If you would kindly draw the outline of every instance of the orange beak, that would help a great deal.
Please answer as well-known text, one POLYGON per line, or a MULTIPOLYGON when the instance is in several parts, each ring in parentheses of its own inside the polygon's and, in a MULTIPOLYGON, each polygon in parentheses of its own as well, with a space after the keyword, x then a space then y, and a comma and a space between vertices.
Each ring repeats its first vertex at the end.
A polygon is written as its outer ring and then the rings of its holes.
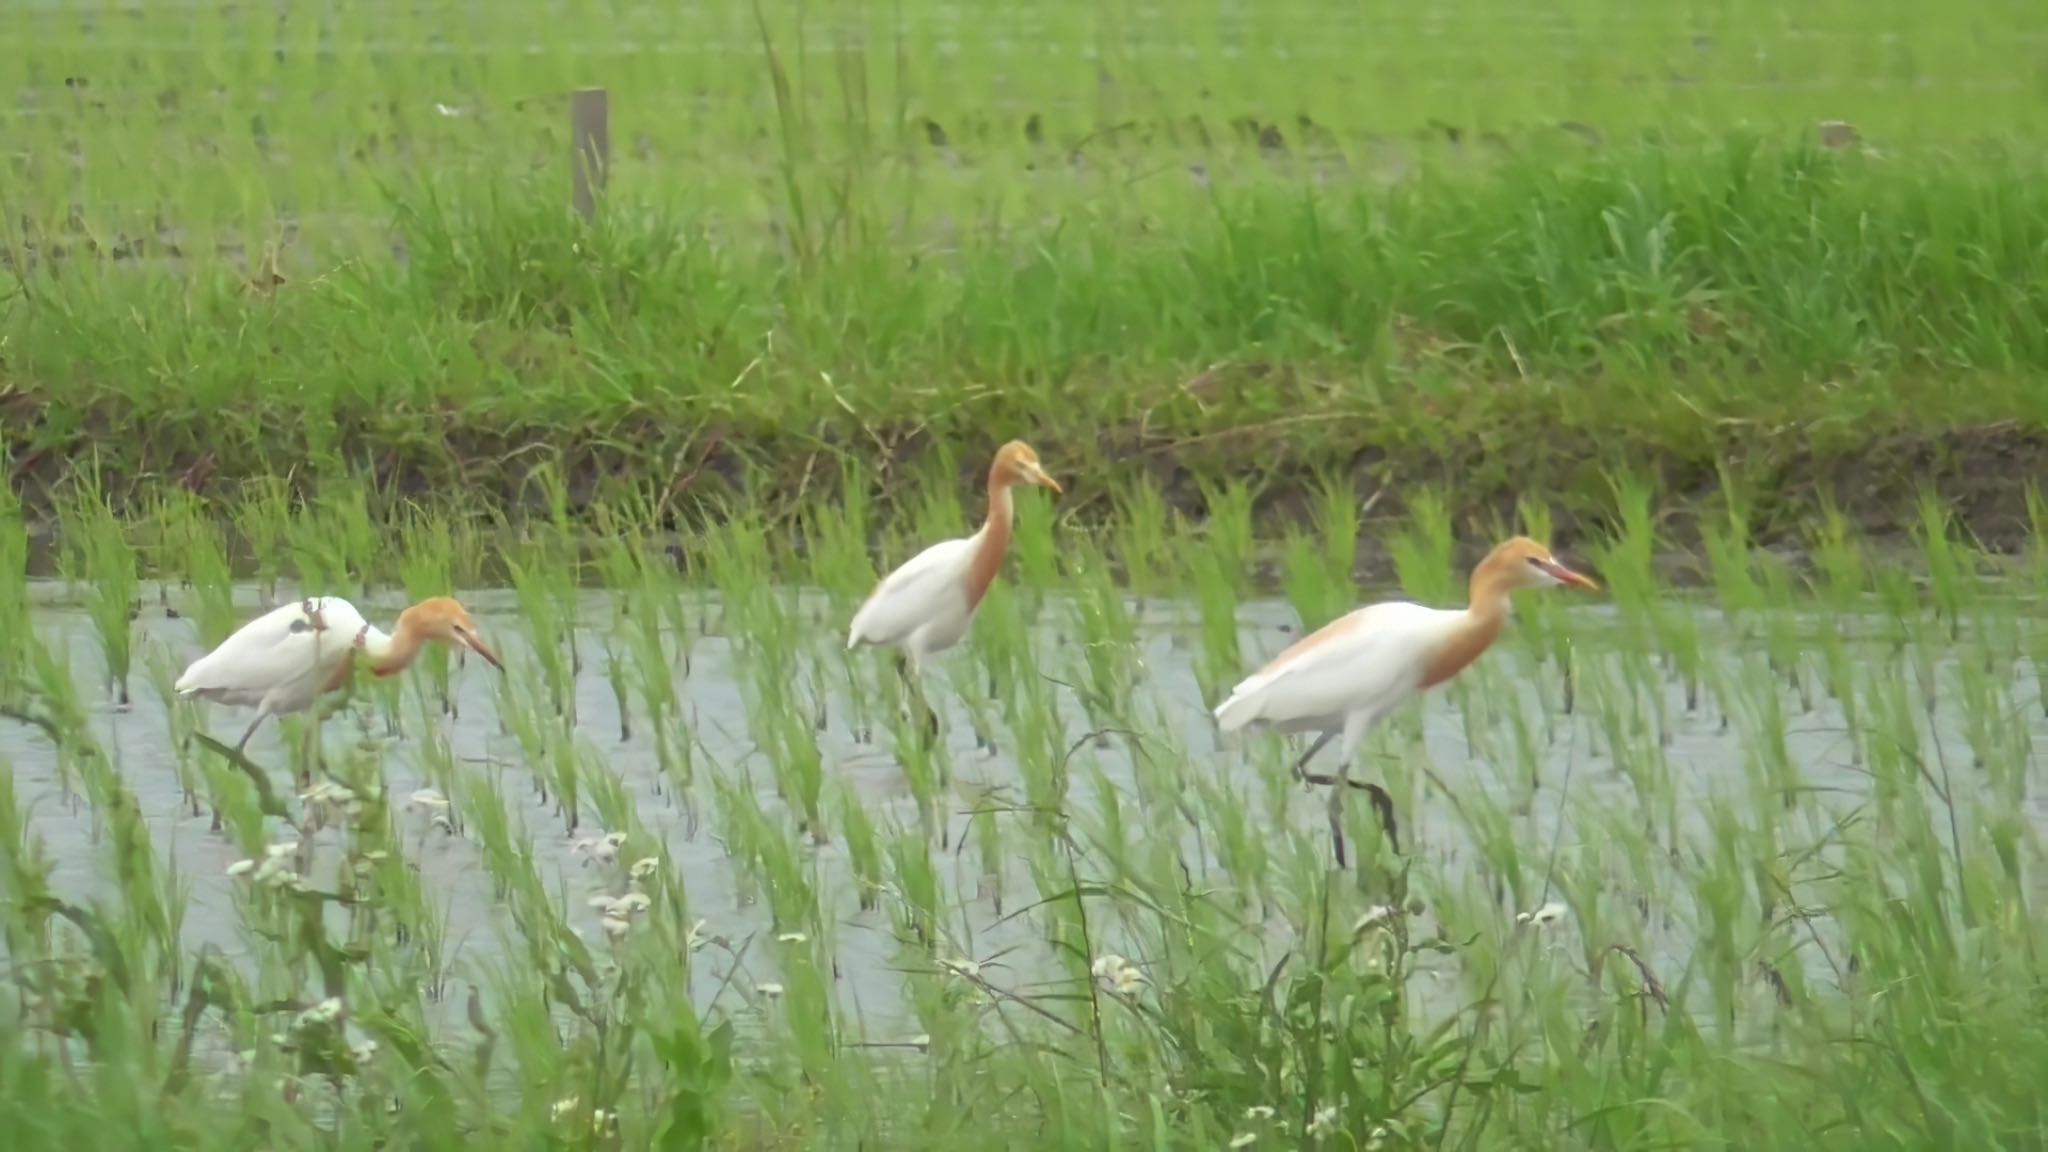
POLYGON ((1048 488, 1056 494, 1063 495, 1063 489, 1054 479, 1041 470, 1037 475, 1037 482, 1042 486, 1048 488))
POLYGON ((1600 591, 1599 585, 1591 579, 1553 560, 1541 564, 1544 570, 1562 583, 1591 591, 1600 591))
POLYGON ((504 672, 504 666, 494 652, 472 631, 464 628, 456 630, 456 634, 463 644, 476 652, 494 667, 504 672))

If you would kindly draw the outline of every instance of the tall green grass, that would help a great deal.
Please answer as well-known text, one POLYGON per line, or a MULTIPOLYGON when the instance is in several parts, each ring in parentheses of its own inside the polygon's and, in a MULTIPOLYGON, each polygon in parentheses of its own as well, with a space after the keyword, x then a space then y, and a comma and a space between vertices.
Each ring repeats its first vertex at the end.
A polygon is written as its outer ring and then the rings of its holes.
POLYGON ((536 459, 562 464, 576 508, 606 485, 650 486, 665 510, 700 518, 720 494, 781 508, 832 495, 851 452, 911 459, 937 441, 977 455, 1015 428, 1113 482, 1162 468, 1210 478, 1254 474, 1284 490, 1331 468, 1366 472, 1403 498, 1418 476, 1445 478, 1462 515, 1524 491, 1551 491, 1577 514, 1612 508, 1606 470, 1627 469, 1668 494, 1696 490, 1724 467, 1773 500, 1810 515, 1816 490, 1900 504, 1891 475, 1948 451, 1963 453, 1953 485, 2000 450, 2029 454, 2043 413, 2030 377, 2048 365, 2040 294, 2019 290, 2047 273, 2048 203, 2033 165, 2011 153, 1940 164, 1736 140, 1711 147, 1507 161, 1483 174, 1422 175, 1390 193, 1273 188, 1187 197, 1158 212, 1117 204, 944 248, 882 244, 823 254, 793 277, 784 247, 714 241, 681 208, 662 209, 658 224, 623 213, 587 231, 532 189, 511 204, 410 219, 411 262, 357 261, 254 297, 230 274, 51 274, 4 307, 9 446, 18 482, 36 500, 94 443, 112 479, 165 475, 213 492, 254 476, 305 488, 367 470, 390 495, 544 509, 520 495, 536 459), (1996 424, 2005 447, 1973 447, 1958 431, 1996 424))
MULTIPOLYGON (((1319 619, 1385 591, 1350 585, 1351 547, 1305 533, 1284 551, 1284 599, 1254 599, 1242 511, 1202 524, 1163 514, 1144 488, 1107 492, 1113 528, 1098 536, 1034 514, 972 637, 927 685, 947 721, 932 747, 883 659, 847 656, 840 626, 867 588, 870 543, 736 509, 670 552, 651 500, 600 503, 609 547, 579 561, 575 521, 536 517, 510 539, 510 588, 456 586, 511 666, 501 680, 450 660, 328 719, 324 778, 273 799, 187 734, 236 722, 169 696, 169 674, 218 637, 226 561, 193 502, 123 521, 67 495, 62 517, 85 536, 61 585, 28 583, 21 512, 0 516, 0 618, 19 639, 0 668, 0 936, 13 995, 0 1000, 0 1112, 17 1147, 640 1147, 1634 1147, 1731 1143, 1767 1149, 2025 1145, 2041 1123, 2039 846, 2027 770, 2042 716, 2033 563, 1988 558, 1929 507, 1905 578, 1840 521, 1811 539, 1812 571, 1785 570, 1723 529, 1701 595, 1676 598, 1654 569, 1669 549, 1637 483, 1615 483, 1626 517, 1569 552, 1609 587, 1599 602, 1532 593, 1504 641, 1464 678, 1376 734, 1355 774, 1385 781, 1397 804, 1402 852, 1356 817, 1352 868, 1333 872, 1320 801, 1287 784, 1281 741, 1218 739, 1203 711, 1234 678, 1319 619), (163 586, 134 624, 131 714, 107 709, 99 605, 132 601, 137 584, 163 586)), ((466 529, 429 511, 361 529, 359 487, 289 513, 287 535, 341 549, 294 548, 273 574, 283 596, 345 578, 373 619, 470 568, 466 529)), ((1457 603, 1472 535, 1432 502, 1389 524, 1331 483, 1316 514, 1326 532, 1384 538, 1409 596, 1457 603)), ((915 517, 879 523, 881 559, 960 527, 975 493, 942 470, 914 483, 915 517)), ((290 732, 251 745, 281 779, 290 732)), ((1241 483, 1211 493, 1219 509, 1247 507, 1241 483)), ((1545 528, 1534 498, 1508 527, 1545 528)), ((229 618, 250 616, 259 591, 243 588, 229 618)))
POLYGON ((2048 360, 2038 293, 2048 218, 2029 132, 2038 12, 1998 0, 1932 14, 1896 3, 1635 10, 1596 0, 1522 10, 1295 4, 1248 15, 1218 4, 1160 12, 1049 0, 972 22, 925 4, 768 12, 716 1, 661 15, 597 4, 511 5, 480 40, 461 5, 423 4, 263 16, 211 2, 104 14, 39 9, 12 27, 0 93, 15 92, 26 151, 20 210, 0 232, 17 284, 0 304, 0 428, 15 484, 38 501, 96 444, 112 486, 158 475, 205 490, 374 472, 388 496, 471 493, 512 504, 536 455, 558 456, 577 506, 613 477, 660 485, 663 508, 700 515, 717 494, 786 505, 835 486, 850 448, 912 457, 937 440, 980 451, 998 428, 1026 428, 1092 475, 1177 467, 1210 479, 1257 472, 1285 489, 1318 472, 1379 462, 1378 479, 1454 475, 1460 515, 1504 506, 1522 489, 1601 504, 1607 467, 1682 494, 1722 467, 1811 513, 1809 473, 1842 490, 1952 448, 1958 426, 2040 427, 2036 374, 2048 360), (600 80, 614 92, 614 171, 604 219, 586 227, 567 213, 564 90, 600 80), (1867 142, 1836 151, 1816 142, 1820 117, 1855 121, 1867 142))

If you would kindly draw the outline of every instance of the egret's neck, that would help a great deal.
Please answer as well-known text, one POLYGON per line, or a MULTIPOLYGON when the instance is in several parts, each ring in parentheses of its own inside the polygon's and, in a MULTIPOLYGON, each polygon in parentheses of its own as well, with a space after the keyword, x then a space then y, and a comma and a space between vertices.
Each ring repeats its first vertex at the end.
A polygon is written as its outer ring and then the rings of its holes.
POLYGON ((1483 562, 1471 578, 1469 603, 1462 613, 1463 617, 1426 657, 1421 686, 1428 688, 1446 682, 1468 666, 1493 644, 1502 631, 1510 611, 1510 583, 1498 569, 1483 562))
POLYGON ((1474 571, 1470 580, 1467 614, 1476 619, 1498 622, 1510 614, 1512 585, 1506 572, 1492 562, 1482 562, 1474 571))
POLYGON ((992 475, 990 480, 988 516, 975 537, 973 556, 966 579, 966 589, 970 608, 978 606, 1001 567, 1012 538, 1014 525, 1014 505, 1009 485, 992 475))
POLYGON ((373 674, 379 677, 386 677, 404 670, 415 661, 426 639, 419 629, 412 626, 410 619, 402 615, 393 633, 387 634, 373 626, 367 627, 363 647, 373 674))

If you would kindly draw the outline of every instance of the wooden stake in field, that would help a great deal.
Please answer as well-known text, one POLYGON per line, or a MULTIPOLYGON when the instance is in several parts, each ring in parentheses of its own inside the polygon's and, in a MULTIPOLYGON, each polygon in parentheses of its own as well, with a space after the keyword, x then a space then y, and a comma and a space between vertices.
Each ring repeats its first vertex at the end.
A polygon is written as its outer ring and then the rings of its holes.
POLYGON ((607 183, 609 163, 609 109, 608 90, 601 88, 583 88, 571 93, 572 168, 574 173, 573 202, 576 212, 587 221, 594 220, 599 199, 607 183))

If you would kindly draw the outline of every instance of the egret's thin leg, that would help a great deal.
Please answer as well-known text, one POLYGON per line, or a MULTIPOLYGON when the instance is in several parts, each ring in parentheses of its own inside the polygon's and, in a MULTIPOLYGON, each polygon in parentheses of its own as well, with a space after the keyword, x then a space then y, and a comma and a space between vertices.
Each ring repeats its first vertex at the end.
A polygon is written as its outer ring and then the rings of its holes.
POLYGON ((1335 778, 1328 776, 1313 776, 1305 772, 1307 763, 1332 739, 1335 732, 1325 731, 1318 736, 1299 759, 1293 764, 1292 773, 1297 780, 1307 784, 1335 784, 1335 778))
POLYGON ((308 731, 304 741, 303 753, 299 775, 299 786, 303 789, 311 786, 314 769, 314 760, 318 753, 320 725, 320 718, 316 708, 309 717, 308 731))
POLYGON ((236 746, 237 753, 244 751, 248 742, 269 715, 267 711, 259 710, 258 715, 242 736, 236 746))
POLYGON ((912 662, 907 655, 899 655, 897 662, 898 671, 910 695, 912 703, 923 711, 929 736, 934 745, 939 741, 940 725, 935 711, 925 699, 919 677, 912 667, 912 662))

